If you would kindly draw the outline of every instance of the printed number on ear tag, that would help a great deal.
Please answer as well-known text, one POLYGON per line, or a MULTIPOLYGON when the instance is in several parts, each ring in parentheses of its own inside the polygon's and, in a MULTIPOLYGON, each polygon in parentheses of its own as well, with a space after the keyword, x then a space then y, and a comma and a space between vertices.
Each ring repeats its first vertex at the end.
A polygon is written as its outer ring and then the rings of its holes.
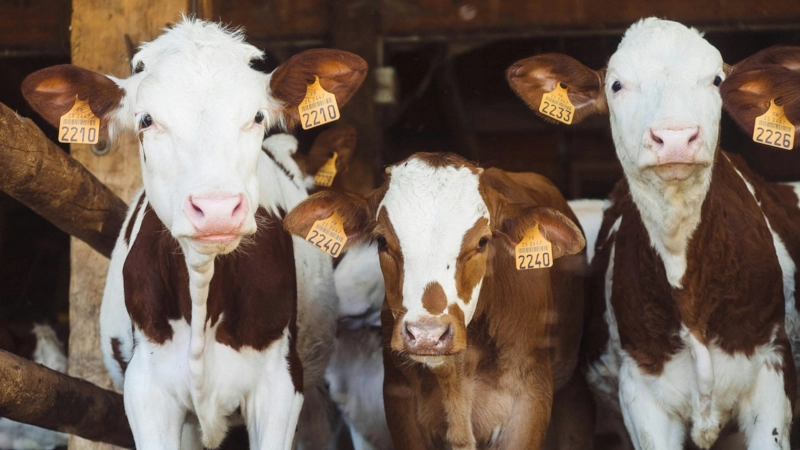
POLYGON ((518 270, 538 269, 551 267, 553 263, 552 250, 552 244, 542 236, 539 229, 538 222, 533 228, 528 229, 525 235, 515 249, 516 266, 518 270))
POLYGON ((332 184, 337 173, 336 162, 338 156, 338 152, 333 152, 333 154, 317 172, 315 175, 314 180, 315 185, 326 187, 330 187, 332 184))
POLYGON ((762 115, 756 118, 753 136, 753 141, 786 150, 792 150, 794 146, 795 128, 793 124, 786 118, 783 106, 777 105, 775 99, 771 99, 769 110, 762 115))
POLYGON ((59 131, 59 142, 79 144, 97 144, 99 137, 100 121, 91 110, 88 101, 79 99, 76 95, 76 100, 71 110, 69 111, 60 118, 59 131))
POLYGON ((334 214, 326 219, 315 221, 305 240, 309 242, 322 251, 333 257, 339 256, 347 240, 343 225, 343 219, 336 211, 334 214))
POLYGON ((319 78, 315 76, 314 84, 308 85, 306 95, 304 99, 297 108, 301 118, 301 126, 305 130, 319 126, 339 119, 340 115, 335 95, 324 90, 319 83, 319 78))
POLYGON ((566 86, 562 83, 558 82, 554 90, 543 95, 538 111, 546 116, 568 125, 572 123, 575 110, 574 106, 569 99, 566 86))

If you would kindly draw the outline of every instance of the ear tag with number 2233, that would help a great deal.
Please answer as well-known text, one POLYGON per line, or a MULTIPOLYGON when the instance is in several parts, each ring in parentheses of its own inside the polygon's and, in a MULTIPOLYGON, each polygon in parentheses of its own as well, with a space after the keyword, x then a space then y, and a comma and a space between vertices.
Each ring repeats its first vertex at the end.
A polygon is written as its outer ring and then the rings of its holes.
POLYGON ((543 94, 539 108, 539 112, 548 117, 568 125, 572 123, 575 110, 574 106, 569 99, 566 85, 558 81, 553 91, 543 94))

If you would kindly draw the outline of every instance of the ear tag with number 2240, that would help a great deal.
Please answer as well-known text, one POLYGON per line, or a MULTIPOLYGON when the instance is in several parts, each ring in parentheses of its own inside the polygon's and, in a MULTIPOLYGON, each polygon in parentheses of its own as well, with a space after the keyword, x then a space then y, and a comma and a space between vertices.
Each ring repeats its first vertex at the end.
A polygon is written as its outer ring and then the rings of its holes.
POLYGON ((305 130, 319 126, 340 119, 339 110, 335 95, 324 90, 319 83, 319 77, 315 76, 315 82, 307 86, 307 92, 305 97, 298 107, 298 111, 300 115, 302 128, 305 130))
POLYGON ((333 257, 339 256, 347 240, 347 236, 344 230, 343 223, 343 219, 336 211, 334 214, 326 219, 319 220, 315 221, 305 239, 320 250, 328 254, 333 257))
POLYGON ((525 235, 515 249, 516 266, 518 270, 538 269, 551 267, 553 263, 552 252, 552 244, 541 235, 538 222, 534 227, 527 230, 525 235))

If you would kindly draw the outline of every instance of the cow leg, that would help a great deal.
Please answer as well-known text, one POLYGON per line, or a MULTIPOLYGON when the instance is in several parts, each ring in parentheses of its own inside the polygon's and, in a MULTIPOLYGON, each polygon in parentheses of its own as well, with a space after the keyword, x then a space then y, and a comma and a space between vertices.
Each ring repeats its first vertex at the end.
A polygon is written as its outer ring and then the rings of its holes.
POLYGON ((186 414, 185 408, 166 387, 149 365, 145 355, 150 354, 150 349, 144 344, 134 354, 127 368, 124 383, 124 404, 136 445, 137 450, 179 450, 181 446, 181 437, 186 414))
POLYGON ((274 344, 268 351, 274 353, 268 360, 261 383, 249 393, 242 406, 242 414, 245 419, 250 439, 250 450, 291 450, 300 412, 303 402, 302 386, 296 387, 286 361, 286 352, 289 346, 287 336, 279 343, 274 344))
POLYGON ((770 450, 790 450, 789 439, 792 416, 791 402, 787 397, 784 386, 784 373, 770 364, 763 364, 760 369, 749 396, 745 396, 741 401, 739 407, 739 421, 740 429, 744 431, 749 449, 770 450))
POLYGON ((625 358, 622 363, 620 370, 619 393, 621 410, 626 427, 636 450, 682 450, 686 431, 684 425, 678 418, 670 416, 655 398, 649 387, 644 375, 633 360, 625 358))

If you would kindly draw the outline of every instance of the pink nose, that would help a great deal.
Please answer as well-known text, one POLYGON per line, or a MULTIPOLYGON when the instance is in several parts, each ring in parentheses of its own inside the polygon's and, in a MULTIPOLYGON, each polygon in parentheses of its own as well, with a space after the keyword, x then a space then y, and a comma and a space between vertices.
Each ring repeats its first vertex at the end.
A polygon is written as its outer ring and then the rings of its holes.
POLYGON ((215 195, 191 196, 185 202, 183 209, 190 222, 200 235, 229 235, 238 234, 248 211, 247 201, 241 193, 237 195, 215 195))
POLYGON ((404 347, 409 353, 417 355, 441 355, 451 351, 453 344, 453 330, 452 325, 446 322, 434 319, 423 319, 416 322, 407 322, 403 330, 403 335, 404 347))
POLYGON ((701 145, 700 130, 698 126, 674 129, 672 128, 650 129, 649 134, 646 138, 651 147, 658 159, 658 164, 684 163, 689 164, 694 163, 696 156, 701 145))

